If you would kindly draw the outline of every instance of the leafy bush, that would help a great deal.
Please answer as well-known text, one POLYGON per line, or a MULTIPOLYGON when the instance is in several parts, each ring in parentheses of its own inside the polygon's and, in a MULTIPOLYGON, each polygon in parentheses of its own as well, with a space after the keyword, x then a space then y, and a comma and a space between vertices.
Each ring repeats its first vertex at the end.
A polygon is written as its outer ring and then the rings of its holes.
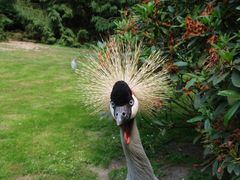
POLYGON ((72 30, 68 28, 66 28, 63 32, 59 41, 60 44, 67 46, 71 46, 75 45, 76 41, 76 37, 72 30))
POLYGON ((52 30, 57 38, 61 37, 61 35, 64 31, 64 27, 65 27, 64 21, 69 19, 73 17, 73 13, 71 8, 70 8, 65 4, 54 4, 54 5, 49 7, 48 10, 48 16, 50 20, 50 25, 52 30))
POLYGON ((54 36, 51 30, 50 23, 50 22, 47 16, 46 12, 38 8, 33 8, 28 2, 17 0, 14 6, 17 12, 17 14, 21 23, 21 24, 25 25, 25 31, 26 37, 31 38, 29 39, 34 39, 38 41, 45 42, 52 42, 51 39, 52 40, 54 36), (49 39, 51 40, 49 41, 48 39, 49 39))
POLYGON ((237 0, 219 2, 213 1, 164 1, 157 0, 153 1, 146 0, 144 3, 133 6, 130 10, 126 10, 122 12, 122 19, 115 21, 116 27, 116 36, 123 38, 129 41, 134 37, 138 37, 146 45, 147 53, 156 48, 161 48, 168 59, 166 66, 171 74, 172 81, 176 89, 176 103, 182 107, 182 114, 186 114, 188 118, 187 122, 195 125, 199 135, 195 140, 199 140, 203 144, 205 149, 204 154, 207 159, 204 169, 212 165, 213 174, 220 179, 224 176, 236 177, 240 175, 240 69, 240 17, 240 7, 237 0), (182 106, 180 101, 188 99, 192 103, 182 106))
POLYGON ((103 33, 105 31, 111 31, 115 26, 114 20, 118 17, 119 17, 119 10, 123 9, 122 8, 130 6, 138 2, 137 0, 127 1, 126 0, 118 1, 94 0, 92 0, 90 5, 93 12, 93 14, 91 18, 91 22, 94 23, 96 30, 103 33))
POLYGON ((58 1, 52 0, 1 0, 0 7, 0 15, 2 10, 7 17, 12 17, 9 19, 14 19, 14 26, 9 30, 17 30, 24 31, 25 37, 45 43, 52 43, 59 42, 66 45, 75 46, 86 41, 95 40, 100 37, 102 38, 109 35, 115 26, 114 21, 120 14, 119 10, 123 9, 137 2, 139 0, 134 0, 128 1, 124 0, 118 1, 106 1, 94 0, 90 1, 84 0, 75 0, 71 1, 65 0, 58 1))
POLYGON ((4 15, 0 14, 0 41, 5 40, 7 37, 7 35, 5 31, 4 30, 5 26, 6 26, 12 23, 12 20, 7 17, 4 15))
POLYGON ((13 22, 11 18, 10 16, 9 18, 9 14, 12 14, 14 10, 13 11, 12 3, 14 3, 14 0, 1 0, 0 7, 0 41, 5 40, 7 38, 6 27, 7 27, 12 24, 13 24, 13 22))
POLYGON ((2 27, 0 25, 0 41, 2 41, 6 39, 6 35, 2 27))
POLYGON ((87 30, 85 29, 80 29, 77 34, 77 41, 80 42, 87 41, 85 40, 89 39, 89 34, 87 30))

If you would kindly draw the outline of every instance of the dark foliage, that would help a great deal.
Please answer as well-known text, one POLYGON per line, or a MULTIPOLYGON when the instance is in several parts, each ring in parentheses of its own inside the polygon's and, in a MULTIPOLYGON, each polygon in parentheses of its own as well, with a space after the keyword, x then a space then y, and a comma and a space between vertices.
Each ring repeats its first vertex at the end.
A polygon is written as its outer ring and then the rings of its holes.
POLYGON ((14 2, 14 0, 0 0, 0 41, 3 40, 4 40, 8 37, 7 36, 6 32, 8 27, 12 24, 13 24, 13 21, 10 19, 13 18, 12 14, 14 14, 14 10, 12 6, 14 2))
POLYGON ((199 140, 203 145, 205 149, 204 154, 207 159, 202 168, 212 167, 212 174, 220 178, 235 179, 240 176, 240 73, 240 5, 238 0, 224 1, 161 1, 157 0, 153 1, 146 0, 144 3, 135 5, 129 10, 123 11, 123 16, 121 20, 116 22, 117 26, 116 31, 116 37, 125 39, 129 41, 136 37, 144 42, 146 46, 146 54, 159 47, 168 58, 166 66, 171 74, 172 81, 176 89, 176 96, 174 99, 175 107, 181 108, 181 113, 189 123, 195 125, 199 135, 195 140, 199 140))
POLYGON ((9 0, 11 1, 1 0, 0 3, 0 15, 5 17, 4 23, 0 20, 0 33, 4 35, 4 40, 6 37, 5 31, 14 31, 19 30, 23 32, 23 37, 50 44, 58 42, 58 43, 69 46, 79 46, 83 42, 96 39, 101 38, 112 33, 115 26, 114 21, 116 18, 120 16, 120 10, 132 5, 138 1, 136 0, 128 1, 124 0, 114 1, 115 0, 105 1, 96 0, 92 1, 82 0, 75 0, 71 1, 63 0, 59 1, 51 0, 9 0), (6 18, 15 22, 10 25, 6 23, 6 18))

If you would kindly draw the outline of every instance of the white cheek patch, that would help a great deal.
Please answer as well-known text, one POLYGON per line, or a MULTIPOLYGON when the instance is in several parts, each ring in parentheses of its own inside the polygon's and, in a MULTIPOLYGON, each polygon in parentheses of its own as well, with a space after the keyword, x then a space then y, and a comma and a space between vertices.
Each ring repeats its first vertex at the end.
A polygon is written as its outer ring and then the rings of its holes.
POLYGON ((131 115, 131 119, 135 118, 138 111, 139 105, 137 98, 133 95, 132 96, 134 100, 134 103, 132 107, 131 108, 131 113, 132 111, 131 115))
POLYGON ((112 106, 110 102, 110 111, 113 118, 115 119, 114 112, 114 108, 113 110, 112 106))

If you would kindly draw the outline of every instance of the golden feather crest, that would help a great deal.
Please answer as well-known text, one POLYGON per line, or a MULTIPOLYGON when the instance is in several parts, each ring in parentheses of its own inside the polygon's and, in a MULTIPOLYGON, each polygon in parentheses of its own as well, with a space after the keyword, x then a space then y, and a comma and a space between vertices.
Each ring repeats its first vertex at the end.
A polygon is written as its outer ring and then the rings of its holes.
POLYGON ((106 43, 104 50, 97 50, 86 55, 84 60, 79 61, 79 68, 77 71, 79 82, 79 90, 81 99, 84 104, 95 113, 109 111, 110 94, 113 86, 117 81, 122 80, 127 83, 139 101, 140 107, 140 112, 150 115, 162 106, 164 101, 169 98, 168 95, 170 91, 168 70, 163 68, 164 59, 160 51, 155 51, 141 63, 139 60, 142 53, 142 43, 132 43, 130 42, 126 43, 122 41, 112 39, 106 43))

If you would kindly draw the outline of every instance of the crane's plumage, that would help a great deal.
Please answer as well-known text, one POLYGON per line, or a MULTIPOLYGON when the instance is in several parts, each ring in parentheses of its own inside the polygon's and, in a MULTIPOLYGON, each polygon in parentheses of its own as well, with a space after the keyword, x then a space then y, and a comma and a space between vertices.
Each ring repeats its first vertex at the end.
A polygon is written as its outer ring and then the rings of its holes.
POLYGON ((164 60, 161 55, 161 51, 155 51, 140 64, 140 60, 142 49, 141 43, 126 43, 112 39, 112 40, 108 42, 103 50, 96 51, 86 56, 85 60, 80 61, 80 69, 76 71, 79 75, 79 90, 81 94, 82 101, 86 106, 95 112, 106 111, 110 111, 114 120, 120 128, 122 146, 126 157, 128 170, 127 180, 156 180, 152 167, 148 158, 147 157, 142 145, 135 118, 139 108, 143 112, 151 115, 157 110, 159 103, 161 104, 168 98, 167 94, 170 92, 169 81, 167 70, 162 67, 164 60))
POLYGON ((79 79, 79 90, 83 101, 87 108, 91 108, 94 112, 109 111, 109 105, 110 97, 113 86, 116 82, 121 80, 126 82, 138 100, 140 105, 140 111, 149 114, 156 112, 156 107, 163 103, 168 98, 168 94, 170 90, 168 73, 166 69, 162 68, 164 61, 160 51, 154 51, 150 56, 146 58, 142 64, 139 61, 142 51, 142 43, 132 43, 130 42, 126 43, 112 39, 106 45, 104 51, 97 50, 86 55, 84 60, 79 61, 79 68, 77 71, 79 79))

